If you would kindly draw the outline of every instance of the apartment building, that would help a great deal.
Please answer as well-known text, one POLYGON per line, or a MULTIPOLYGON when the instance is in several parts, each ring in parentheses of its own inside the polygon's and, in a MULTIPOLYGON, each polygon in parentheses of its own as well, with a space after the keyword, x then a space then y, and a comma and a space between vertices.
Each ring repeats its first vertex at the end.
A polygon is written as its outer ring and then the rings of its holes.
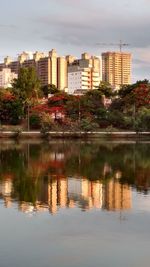
MULTIPOLYGON (((65 90, 67 86, 67 63, 72 62, 71 60, 71 56, 66 57, 58 57, 57 53, 55 49, 53 49, 46 55, 43 53, 37 51, 33 54, 26 52, 24 52, 18 56, 17 60, 13 61, 10 57, 6 57, 3 61, 5 62, 0 64, 0 71, 7 67, 11 69, 11 71, 17 74, 18 74, 21 67, 34 67, 36 70, 39 78, 41 82, 41 85, 53 84, 61 90, 65 90)), ((74 60, 74 57, 72 57, 72 60, 74 60)))
POLYGON ((94 56, 90 56, 88 53, 84 53, 81 55, 81 59, 77 59, 73 56, 69 55, 65 57, 59 57, 55 49, 53 49, 47 54, 45 54, 37 51, 32 54, 28 52, 24 52, 18 56, 17 60, 13 61, 9 56, 4 59, 4 63, 0 64, 0 71, 7 67, 7 68, 11 69, 12 73, 18 74, 21 67, 33 67, 36 69, 37 73, 42 85, 53 84, 61 90, 66 91, 70 85, 68 92, 72 92, 79 89, 86 89, 84 90, 95 89, 99 85, 100 81, 101 74, 100 59, 94 56), (69 81, 69 86, 68 85, 69 81))
POLYGON ((81 55, 81 59, 76 59, 71 63, 68 66, 68 92, 71 94, 78 90, 89 90, 98 88, 101 78, 101 72, 100 63, 100 59, 94 56, 90 56, 89 54, 85 53, 81 55))
POLYGON ((12 72, 10 68, 5 68, 1 70, 0 73, 0 88, 7 88, 11 87, 11 84, 16 77, 17 79, 18 75, 16 73, 12 72))
POLYGON ((39 59, 36 64, 37 73, 42 85, 45 86, 43 85, 51 84, 51 62, 49 57, 43 57, 39 59))
POLYGON ((73 95, 76 90, 87 90, 96 89, 99 85, 100 81, 99 77, 99 73, 95 71, 91 68, 81 68, 77 66, 71 66, 69 67, 68 68, 68 93, 73 95))
POLYGON ((60 90, 66 90, 68 86, 68 78, 67 80, 68 75, 68 71, 67 66, 68 68, 67 59, 64 57, 58 57, 57 60, 57 69, 58 81, 57 85, 60 90))
POLYGON ((126 85, 131 84, 131 55, 130 53, 118 52, 105 52, 107 53, 102 53, 102 80, 107 82, 112 85, 113 88, 119 90, 122 85, 126 85))
POLYGON ((50 63, 51 61, 50 72, 50 81, 51 81, 50 83, 55 85, 57 88, 57 53, 55 49, 52 49, 49 53, 50 63))

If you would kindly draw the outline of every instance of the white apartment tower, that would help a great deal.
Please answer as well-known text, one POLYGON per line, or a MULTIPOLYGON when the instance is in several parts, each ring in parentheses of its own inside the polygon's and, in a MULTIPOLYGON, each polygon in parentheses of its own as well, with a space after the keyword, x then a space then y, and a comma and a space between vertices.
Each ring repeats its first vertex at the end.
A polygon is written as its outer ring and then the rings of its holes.
POLYGON ((0 70, 0 88, 7 88, 11 87, 11 83, 14 82, 12 81, 18 77, 18 75, 10 71, 12 70, 8 68, 4 68, 1 72, 0 70))
POLYGON ((86 53, 85 53, 81 55, 81 59, 77 59, 72 62, 68 67, 68 91, 71 95, 72 94, 77 90, 88 90, 97 89, 100 83, 101 78, 101 73, 100 60, 98 57, 92 56, 86 53))

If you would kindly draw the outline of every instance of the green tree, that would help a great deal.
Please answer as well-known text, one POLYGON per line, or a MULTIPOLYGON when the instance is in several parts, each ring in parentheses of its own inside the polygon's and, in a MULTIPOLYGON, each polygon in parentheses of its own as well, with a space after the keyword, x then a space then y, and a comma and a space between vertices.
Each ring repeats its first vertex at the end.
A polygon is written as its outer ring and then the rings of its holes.
POLYGON ((91 131, 96 131, 98 129, 99 125, 91 120, 91 119, 87 117, 87 118, 82 119, 80 123, 80 129, 86 132, 91 131))
POLYGON ((92 90, 87 92, 86 95, 85 94, 82 98, 81 104, 82 102, 82 108, 85 114, 86 117, 88 113, 89 114, 93 117, 92 119, 96 121, 100 114, 102 109, 105 109, 103 101, 103 97, 100 91, 96 89, 97 90, 92 90))
POLYGON ((67 102, 65 108, 66 106, 66 113, 69 118, 74 121, 78 121, 81 114, 82 115, 83 115, 82 102, 82 97, 72 96, 70 96, 69 100, 67 102))
POLYGON ((125 129, 144 130, 149 129, 145 126, 148 125, 149 117, 148 113, 141 113, 141 109, 146 108, 148 111, 150 108, 150 84, 148 80, 145 80, 141 81, 137 81, 136 83, 129 85, 122 86, 122 87, 118 93, 118 97, 114 99, 113 100, 111 105, 109 109, 110 113, 109 120, 110 118, 111 123, 121 127, 124 127, 125 129))
POLYGON ((45 85, 41 87, 41 89, 45 97, 47 98, 49 94, 54 94, 59 93, 59 89, 53 84, 47 84, 49 85, 45 85))
POLYGON ((38 93, 40 89, 40 82, 37 75, 36 71, 34 67, 31 67, 27 68, 21 68, 18 75, 18 78, 14 80, 13 84, 11 85, 13 86, 12 89, 13 94, 19 98, 24 102, 32 98, 38 98, 38 93))
POLYGON ((112 97, 114 94, 113 90, 110 84, 106 82, 102 81, 101 81, 99 86, 98 89, 101 94, 102 95, 108 98, 112 97))
POLYGON ((149 109, 145 107, 143 108, 142 108, 139 110, 137 115, 139 116, 137 116, 138 120, 138 126, 141 131, 143 130, 144 131, 150 131, 150 107, 149 109))

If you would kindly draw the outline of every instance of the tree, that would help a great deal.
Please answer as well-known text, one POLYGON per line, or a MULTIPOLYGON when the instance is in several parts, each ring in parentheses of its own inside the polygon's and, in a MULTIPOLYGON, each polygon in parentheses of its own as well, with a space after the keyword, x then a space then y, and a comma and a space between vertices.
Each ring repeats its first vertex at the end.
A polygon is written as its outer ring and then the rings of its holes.
POLYGON ((142 84, 140 85, 134 89, 133 90, 134 97, 134 101, 136 105, 137 108, 144 107, 142 106, 146 107, 150 107, 150 85, 148 84, 142 84))
POLYGON ((49 94, 54 94, 59 93, 59 89, 53 84, 47 84, 49 85, 44 85, 41 89, 45 97, 47 98, 49 94))
POLYGON ((149 129, 143 124, 148 124, 149 116, 148 114, 144 113, 143 112, 141 117, 140 109, 146 108, 150 111, 150 84, 148 80, 144 80, 142 81, 137 81, 135 84, 122 86, 122 87, 118 93, 118 98, 115 98, 112 103, 109 109, 111 114, 110 119, 112 122, 112 124, 117 124, 121 126, 121 125, 125 128, 138 130, 141 129, 149 129), (122 115, 118 113, 120 113, 121 111, 122 115))
POLYGON ((80 129, 86 132, 91 131, 96 131, 98 129, 99 125, 91 120, 91 119, 87 117, 87 118, 82 119, 80 123, 80 129))
POLYGON ((48 103, 49 107, 54 107, 59 106, 64 107, 64 106, 69 99, 70 97, 69 95, 63 92, 59 93, 58 93, 48 99, 48 103))
POLYGON ((67 102, 65 107, 66 109, 66 113, 69 118, 74 121, 78 121, 81 114, 82 116, 83 114, 82 102, 82 98, 81 96, 77 97, 79 96, 70 96, 69 100, 67 102))
POLYGON ((93 118, 93 119, 97 119, 99 115, 99 109, 105 109, 103 101, 103 97, 100 91, 96 89, 97 90, 92 90, 87 92, 86 95, 85 94, 82 98, 81 104, 82 102, 82 108, 85 114, 88 112, 93 118))
POLYGON ((114 93, 110 84, 106 82, 101 81, 99 86, 98 89, 101 94, 102 95, 108 98, 111 98, 109 97, 113 96, 114 93))
POLYGON ((136 82, 136 83, 129 85, 123 85, 119 91, 118 93, 119 97, 123 98, 128 95, 135 89, 139 87, 144 85, 147 86, 149 85, 149 82, 146 78, 145 80, 141 80, 136 82))
POLYGON ((20 121, 22 117, 23 113, 23 109, 21 101, 10 93, 9 91, 4 91, 0 96, 0 121, 5 124, 18 124, 20 121))
POLYGON ((38 98, 38 93, 40 89, 40 82, 37 75, 35 68, 31 67, 28 68, 21 68, 18 75, 18 78, 14 80, 13 84, 11 85, 13 86, 12 89, 13 94, 19 98, 24 102, 28 102, 26 101, 32 98, 38 98))
POLYGON ((138 126, 141 131, 150 131, 150 107, 149 109, 145 107, 143 108, 141 108, 138 112, 138 117, 137 115, 138 121, 138 126))
POLYGON ((37 101, 38 99, 38 95, 40 88, 40 82, 37 75, 36 71, 34 67, 30 67, 28 68, 21 68, 18 75, 18 78, 14 80, 14 81, 12 84, 12 92, 16 98, 18 98, 22 103, 23 108, 24 112, 24 116, 26 113, 27 117, 27 123, 28 131, 30 127, 29 118, 29 109, 35 100, 37 101))

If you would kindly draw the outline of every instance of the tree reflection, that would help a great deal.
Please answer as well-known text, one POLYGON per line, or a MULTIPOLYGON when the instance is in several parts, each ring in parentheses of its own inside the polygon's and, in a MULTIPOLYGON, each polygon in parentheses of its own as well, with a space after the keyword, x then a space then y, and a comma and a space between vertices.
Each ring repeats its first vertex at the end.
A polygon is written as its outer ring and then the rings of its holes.
POLYGON ((112 143, 106 142, 100 143, 96 142, 66 141, 53 141, 50 143, 42 144, 38 143, 36 144, 24 143, 16 144, 12 143, 8 144, 4 143, 0 148, 0 197, 4 199, 5 204, 8 208, 13 201, 17 201, 21 211, 39 211, 48 210, 53 214, 60 208, 68 207, 72 208, 77 205, 83 210, 87 210, 91 208, 96 208, 112 210, 130 209, 132 204, 131 186, 144 193, 148 193, 150 186, 150 144, 137 144, 133 143, 127 144, 112 143))

